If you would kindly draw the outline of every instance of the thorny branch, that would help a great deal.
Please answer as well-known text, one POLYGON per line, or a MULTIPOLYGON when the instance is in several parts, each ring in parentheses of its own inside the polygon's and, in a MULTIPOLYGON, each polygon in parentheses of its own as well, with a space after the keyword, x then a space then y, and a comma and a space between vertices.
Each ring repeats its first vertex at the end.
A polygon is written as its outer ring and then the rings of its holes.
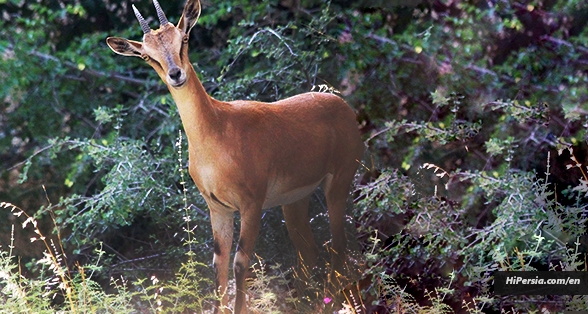
MULTIPOLYGON (((500 74, 490 69, 484 68, 473 64, 462 66, 465 70, 473 71, 480 75, 487 75, 511 84, 515 84, 517 80, 510 76, 504 74, 500 74)), ((407 52, 414 52, 414 47, 404 44, 400 45, 392 39, 370 33, 369 33, 364 37, 383 44, 388 44, 392 45, 398 49, 399 48, 407 52)), ((588 53, 588 48, 574 45, 566 41, 550 37, 544 37, 543 40, 559 45, 564 45, 577 50, 583 53, 588 53)), ((555 93, 561 92, 558 87, 528 84, 527 87, 534 91, 543 91, 555 93)), ((404 62, 411 62, 417 64, 421 64, 421 60, 409 60, 403 59, 404 62)), ((420 53, 424 55, 424 52, 420 53)))
MULTIPOLYGON (((104 77, 111 78, 136 85, 146 86, 151 84, 150 80, 145 80, 119 74, 111 72, 107 72, 91 69, 87 67, 82 70, 79 69, 78 65, 72 62, 68 61, 64 61, 52 55, 44 53, 34 50, 26 52, 30 55, 38 58, 44 60, 49 60, 57 63, 62 64, 69 68, 94 77, 104 77)), ((14 47, 11 43, 6 47, 10 52, 14 52, 14 47)), ((67 77, 71 79, 80 80, 80 78, 76 77, 67 77)), ((162 88, 161 86, 154 88, 158 89, 162 88)), ((81 80, 85 80, 82 77, 81 80)))

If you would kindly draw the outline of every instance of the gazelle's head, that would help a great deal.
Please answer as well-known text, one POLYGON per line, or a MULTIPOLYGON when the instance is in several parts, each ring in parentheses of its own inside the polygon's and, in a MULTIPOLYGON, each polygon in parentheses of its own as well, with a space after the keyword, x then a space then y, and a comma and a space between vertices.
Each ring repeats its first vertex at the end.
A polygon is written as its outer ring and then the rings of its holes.
POLYGON ((157 0, 153 0, 160 23, 160 28, 156 30, 152 30, 133 4, 133 9, 143 31, 143 42, 134 41, 117 37, 110 37, 106 40, 108 45, 115 53, 126 56, 134 56, 143 58, 147 63, 153 67, 164 82, 171 88, 181 88, 185 83, 187 79, 187 72, 191 66, 188 56, 188 45, 189 33, 191 29, 195 24, 200 14, 201 7, 200 0, 187 0, 183 13, 177 26, 175 26, 169 23, 157 0))

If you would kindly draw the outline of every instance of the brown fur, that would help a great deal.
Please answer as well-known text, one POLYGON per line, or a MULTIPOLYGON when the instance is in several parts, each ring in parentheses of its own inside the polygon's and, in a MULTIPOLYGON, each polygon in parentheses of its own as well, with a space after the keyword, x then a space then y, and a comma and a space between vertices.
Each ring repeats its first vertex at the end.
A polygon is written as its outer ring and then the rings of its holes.
MULTIPOLYGON (((223 295, 228 285, 228 270, 233 231, 233 213, 238 210, 241 215, 240 239, 234 263, 237 291, 234 313, 247 312, 245 298, 245 275, 259 229, 262 209, 282 205, 290 236, 307 267, 314 267, 318 250, 310 229, 307 215, 309 195, 321 184, 326 197, 333 239, 332 267, 340 274, 344 269, 345 251, 344 213, 350 186, 364 150, 364 145, 360 137, 354 112, 342 99, 335 95, 323 93, 306 93, 272 103, 249 101, 224 102, 213 99, 205 91, 188 58, 187 37, 200 12, 200 0, 188 0, 177 28, 169 24, 145 34, 142 43, 119 38, 108 38, 107 43, 114 52, 128 56, 140 56, 152 66, 167 85, 177 105, 189 144, 189 173, 209 206, 214 239, 214 263, 217 274, 217 289, 223 295)), ((228 299, 225 294, 216 310, 227 311, 228 299)))

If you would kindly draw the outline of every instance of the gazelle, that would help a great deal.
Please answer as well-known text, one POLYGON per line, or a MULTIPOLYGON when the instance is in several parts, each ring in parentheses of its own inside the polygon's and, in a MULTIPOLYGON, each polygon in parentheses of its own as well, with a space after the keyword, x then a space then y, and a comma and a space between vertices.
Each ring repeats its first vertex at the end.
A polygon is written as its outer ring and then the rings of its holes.
POLYGON ((325 192, 332 237, 332 265, 334 272, 342 272, 345 260, 346 238, 344 227, 346 204, 352 182, 365 148, 360 136, 354 111, 340 97, 327 93, 306 93, 272 103, 240 100, 225 102, 214 99, 207 94, 188 58, 188 45, 189 33, 200 15, 201 7, 199 0, 188 0, 177 27, 169 23, 157 0, 153 0, 160 23, 160 29, 152 30, 135 7, 133 9, 144 33, 142 42, 113 37, 107 38, 107 44, 117 54, 140 57, 153 67, 168 88, 178 108, 188 141, 190 174, 209 207, 214 240, 214 257, 217 291, 224 295, 215 310, 227 309, 228 299, 227 294, 229 262, 233 238, 233 217, 235 211, 239 211, 241 218, 240 234, 233 265, 236 287, 235 313, 247 312, 245 294, 246 290, 245 275, 259 230, 262 209, 282 205, 288 232, 304 264, 311 268, 317 263, 318 249, 311 231, 308 215, 308 205, 311 194, 320 184, 325 192))

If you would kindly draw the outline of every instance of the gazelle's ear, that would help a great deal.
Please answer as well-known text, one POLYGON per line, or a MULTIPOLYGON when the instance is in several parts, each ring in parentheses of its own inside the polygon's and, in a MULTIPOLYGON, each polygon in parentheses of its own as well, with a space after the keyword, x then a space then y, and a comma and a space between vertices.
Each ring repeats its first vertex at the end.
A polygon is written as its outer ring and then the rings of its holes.
POLYGON ((111 50, 118 54, 125 56, 132 56, 141 57, 143 53, 143 44, 140 42, 130 40, 118 37, 107 37, 106 41, 111 50))
POLYGON ((200 0, 187 0, 187 1, 184 7, 184 10, 177 27, 181 30, 186 34, 190 34, 189 33, 191 29, 196 23, 200 15, 201 11, 201 7, 200 0))

